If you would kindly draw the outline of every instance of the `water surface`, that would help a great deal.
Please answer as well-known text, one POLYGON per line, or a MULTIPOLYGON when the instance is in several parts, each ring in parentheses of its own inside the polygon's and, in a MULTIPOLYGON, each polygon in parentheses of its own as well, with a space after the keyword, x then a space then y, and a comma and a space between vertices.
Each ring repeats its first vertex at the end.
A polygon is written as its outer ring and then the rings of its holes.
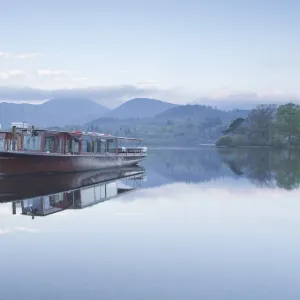
POLYGON ((148 159, 143 163, 143 168, 116 173, 87 174, 75 177, 50 177, 39 179, 39 185, 29 178, 25 187, 18 183, 0 181, 1 201, 10 201, 0 204, 1 274, 1 288, 0 299, 150 299, 300 299, 300 245, 299 241, 300 215, 300 153, 291 151, 271 151, 267 149, 219 150, 207 148, 197 150, 159 149, 150 151, 148 159), (25 200, 12 203, 17 197, 25 200))

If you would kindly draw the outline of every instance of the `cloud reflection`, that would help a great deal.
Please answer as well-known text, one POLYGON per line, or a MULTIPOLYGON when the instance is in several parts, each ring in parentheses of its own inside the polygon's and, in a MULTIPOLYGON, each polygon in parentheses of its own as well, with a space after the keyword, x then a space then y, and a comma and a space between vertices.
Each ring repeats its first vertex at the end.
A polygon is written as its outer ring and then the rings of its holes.
POLYGON ((3 228, 1 229, 0 227, 0 235, 2 234, 6 234, 20 232, 36 233, 40 233, 43 231, 34 228, 30 228, 19 226, 21 227, 9 228, 3 228))

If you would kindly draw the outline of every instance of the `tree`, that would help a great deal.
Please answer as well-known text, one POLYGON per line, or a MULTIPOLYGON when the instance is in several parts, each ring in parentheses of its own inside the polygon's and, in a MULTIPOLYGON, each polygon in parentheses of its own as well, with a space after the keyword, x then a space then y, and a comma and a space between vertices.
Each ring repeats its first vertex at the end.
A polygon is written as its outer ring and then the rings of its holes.
POLYGON ((236 133, 240 127, 241 127, 245 120, 244 118, 238 118, 234 120, 229 126, 229 128, 221 132, 224 134, 235 133, 236 133))
POLYGON ((289 104, 281 105, 279 106, 277 111, 276 118, 276 123, 278 130, 279 133, 286 139, 288 139, 288 143, 291 144, 292 140, 294 137, 298 137, 300 133, 300 106, 293 103, 287 103, 289 104))
POLYGON ((251 140, 266 142, 269 142, 273 135, 274 130, 274 123, 276 111, 276 105, 271 104, 269 105, 260 105, 249 112, 246 122, 246 126, 248 130, 248 135, 251 140))
POLYGON ((231 146, 233 142, 231 137, 227 136, 221 136, 216 143, 216 146, 220 146, 218 147, 222 146, 226 147, 231 146))

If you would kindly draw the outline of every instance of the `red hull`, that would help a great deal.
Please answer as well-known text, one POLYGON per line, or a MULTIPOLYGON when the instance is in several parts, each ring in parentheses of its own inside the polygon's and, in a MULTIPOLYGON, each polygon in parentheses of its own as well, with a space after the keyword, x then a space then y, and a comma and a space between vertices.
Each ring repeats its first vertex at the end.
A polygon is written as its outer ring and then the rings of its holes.
POLYGON ((38 174, 36 173, 61 173, 72 172, 87 171, 128 166, 136 165, 145 158, 145 155, 124 155, 120 154, 118 155, 114 154, 110 155, 62 155, 52 154, 17 152, 0 152, 0 175, 4 176, 11 175, 38 174))

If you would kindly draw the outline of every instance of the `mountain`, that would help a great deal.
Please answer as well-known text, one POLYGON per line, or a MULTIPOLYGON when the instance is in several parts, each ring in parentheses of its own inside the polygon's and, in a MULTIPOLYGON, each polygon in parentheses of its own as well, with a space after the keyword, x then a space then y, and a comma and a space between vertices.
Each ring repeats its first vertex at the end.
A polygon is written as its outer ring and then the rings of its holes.
POLYGON ((119 119, 138 118, 145 118, 152 117, 166 110, 176 106, 177 105, 158 100, 147 98, 135 98, 126 102, 115 109, 112 110, 105 114, 105 117, 111 117, 119 119))
POLYGON ((51 126, 64 126, 70 124, 81 124, 94 119, 108 112, 109 109, 87 98, 54 98, 42 104, 37 104, 37 105, 21 103, 22 104, 8 103, 4 102, 0 103, 0 124, 4 127, 8 127, 10 123, 16 121, 27 122, 33 125, 46 127, 51 126))
POLYGON ((198 105, 181 105, 169 109, 157 115, 156 118, 163 120, 170 119, 174 120, 179 119, 181 120, 190 119, 190 120, 195 119, 200 120, 216 118, 220 118, 224 121, 232 120, 238 117, 245 117, 249 114, 249 110, 227 110, 227 111, 214 108, 210 106, 198 105))
POLYGON ((245 110, 232 110, 228 111, 222 110, 208 106, 200 105, 179 105, 168 109, 154 116, 148 118, 130 119, 120 119, 109 117, 101 117, 90 122, 84 125, 83 129, 107 132, 116 135, 122 135, 134 137, 139 137, 147 141, 147 144, 156 145, 175 145, 185 146, 189 145, 210 144, 214 143, 233 120, 240 117, 246 117, 249 111, 245 110))

